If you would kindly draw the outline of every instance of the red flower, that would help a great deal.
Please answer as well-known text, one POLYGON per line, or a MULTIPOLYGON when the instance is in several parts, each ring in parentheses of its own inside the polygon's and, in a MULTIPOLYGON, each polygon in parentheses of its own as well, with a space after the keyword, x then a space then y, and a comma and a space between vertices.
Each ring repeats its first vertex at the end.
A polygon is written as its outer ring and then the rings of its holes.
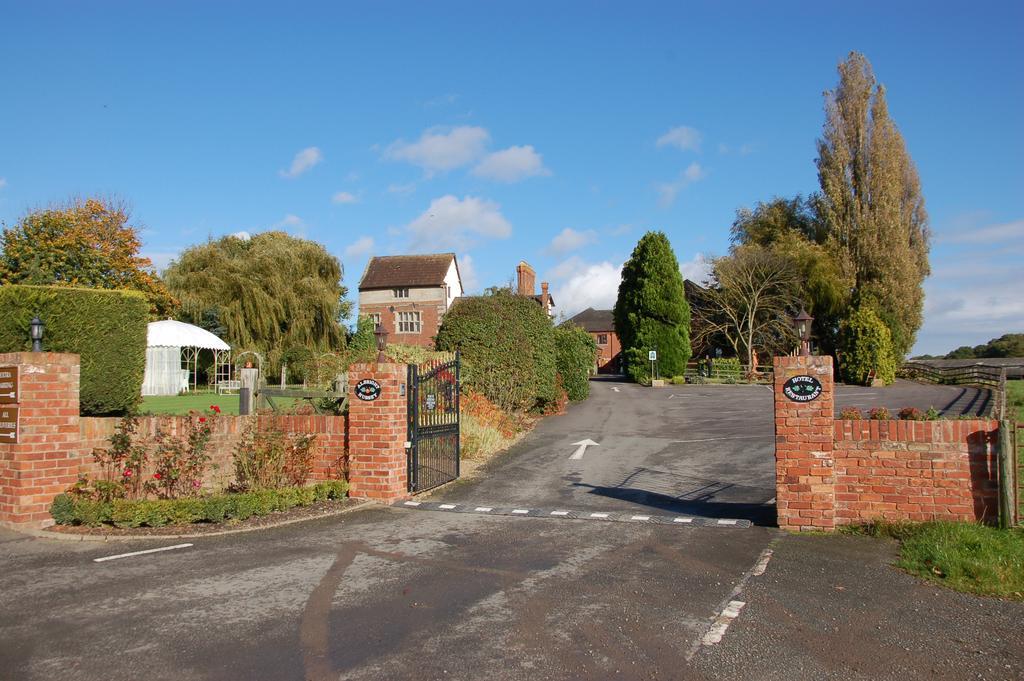
POLYGON ((200 487, 200 483, 198 480, 194 480, 193 483, 193 487, 197 488, 200 487))
POLYGON ((153 475, 153 478, 158 480, 162 477, 160 473, 158 472, 153 475))
POLYGON ((211 405, 210 409, 216 413, 219 414, 221 413, 221 409, 219 406, 215 405, 211 405))
POLYGON ((206 421, 206 417, 199 417, 199 419, 198 419, 200 423, 205 423, 206 421))
POLYGON ((124 473, 123 471, 123 476, 125 477, 129 477, 133 474, 132 473, 131 469, 125 469, 124 473))

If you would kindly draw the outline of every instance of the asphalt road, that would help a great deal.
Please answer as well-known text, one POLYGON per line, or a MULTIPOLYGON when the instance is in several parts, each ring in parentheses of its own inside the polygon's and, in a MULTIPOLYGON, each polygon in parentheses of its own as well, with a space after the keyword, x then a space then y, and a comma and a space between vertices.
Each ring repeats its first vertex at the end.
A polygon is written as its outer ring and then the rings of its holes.
POLYGON ((595 383, 593 397, 564 416, 547 419, 518 446, 484 468, 484 476, 446 488, 428 499, 454 507, 446 512, 384 507, 255 533, 187 540, 194 546, 96 563, 95 558, 183 542, 179 540, 94 543, 35 539, 0 531, 0 679, 588 679, 879 678, 1021 678, 1024 606, 939 592, 893 570, 891 544, 841 537, 791 537, 770 526, 773 470, 769 389, 743 386, 693 386, 653 390, 617 383, 595 383), (656 524, 641 519, 652 516, 752 520, 749 526, 656 524), (727 605, 745 604, 717 644, 705 638, 727 605), (472 509, 500 506, 528 508, 536 517, 493 516, 472 509), (570 519, 552 512, 603 513, 626 520, 570 519), (600 443, 571 460, 583 437, 600 443))

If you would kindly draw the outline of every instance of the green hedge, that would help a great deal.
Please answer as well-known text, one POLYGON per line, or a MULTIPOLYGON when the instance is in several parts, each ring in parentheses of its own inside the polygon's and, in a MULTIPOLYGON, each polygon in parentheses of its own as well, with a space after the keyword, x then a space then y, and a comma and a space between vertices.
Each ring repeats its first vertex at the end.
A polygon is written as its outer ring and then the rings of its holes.
POLYGON ((742 375, 742 366, 738 358, 713 358, 711 361, 711 376, 714 378, 726 378, 739 379, 742 375))
POLYGON ((575 401, 585 400, 589 394, 589 375, 595 364, 596 344, 590 333, 575 324, 567 322, 554 329, 557 358, 557 370, 562 379, 563 386, 570 400, 575 401))
POLYGON ((897 365, 890 330, 871 307, 862 304, 851 315, 841 322, 839 329, 840 349, 840 366, 844 380, 848 383, 859 384, 867 384, 869 373, 874 370, 877 378, 888 384, 894 383, 897 365))
POLYGON ((231 520, 239 521, 321 501, 344 498, 348 488, 346 481, 324 481, 310 487, 296 487, 203 497, 166 500, 139 500, 117 499, 110 503, 77 498, 69 494, 57 495, 49 511, 57 524, 94 526, 111 525, 118 527, 155 527, 206 522, 219 523, 231 520))
POLYGON ((464 384, 480 393, 505 410, 542 410, 557 402, 558 395, 555 341, 552 322, 534 298, 514 295, 508 289, 498 289, 487 295, 460 298, 445 315, 436 338, 437 349, 444 351, 460 350, 463 363, 461 378, 464 384))
POLYGON ((145 365, 146 340, 150 306, 145 296, 138 292, 48 286, 0 285, 0 308, 5 312, 0 318, 0 352, 16 352, 30 350, 29 323, 37 314, 45 324, 43 345, 46 351, 73 353, 81 355, 80 411, 87 415, 121 414, 130 411, 139 403, 145 365))

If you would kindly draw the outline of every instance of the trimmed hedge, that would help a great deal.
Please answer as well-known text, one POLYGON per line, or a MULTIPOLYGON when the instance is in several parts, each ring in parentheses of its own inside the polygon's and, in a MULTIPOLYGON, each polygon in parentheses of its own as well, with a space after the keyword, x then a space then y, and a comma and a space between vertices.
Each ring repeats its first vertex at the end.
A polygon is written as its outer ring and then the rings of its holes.
POLYGON ((577 325, 567 322, 554 329, 557 355, 557 370, 562 379, 563 386, 570 400, 575 401, 585 400, 589 394, 589 375, 595 364, 596 344, 591 334, 577 325))
POLYGON ((77 498, 69 494, 57 495, 49 511, 57 524, 94 526, 109 525, 126 528, 151 527, 207 522, 218 523, 233 520, 241 521, 250 518, 331 499, 342 499, 347 493, 348 486, 345 481, 338 480, 318 483, 314 486, 259 490, 244 493, 215 495, 206 497, 160 500, 139 500, 117 499, 111 503, 77 498))
POLYGON ((459 298, 445 316, 436 338, 437 349, 444 351, 459 350, 464 361, 461 377, 466 386, 482 394, 506 411, 525 410, 543 410, 556 403, 558 396, 555 340, 552 321, 533 298, 514 295, 509 289, 499 289, 488 295, 459 298))
POLYGON ((139 403, 145 365, 146 341, 150 306, 146 297, 140 292, 50 286, 0 285, 0 308, 5 312, 0 318, 0 352, 30 351, 29 324, 36 314, 45 324, 43 344, 46 351, 72 353, 81 355, 80 411, 86 415, 103 415, 127 413, 139 403))

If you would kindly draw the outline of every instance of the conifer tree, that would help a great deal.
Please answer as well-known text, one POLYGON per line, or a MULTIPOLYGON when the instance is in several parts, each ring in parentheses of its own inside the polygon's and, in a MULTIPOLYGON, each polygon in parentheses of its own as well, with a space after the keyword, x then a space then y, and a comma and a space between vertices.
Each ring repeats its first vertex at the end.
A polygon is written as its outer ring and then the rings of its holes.
POLYGON ((682 277, 677 259, 665 234, 653 231, 647 233, 640 239, 628 261, 624 265, 616 303, 613 313, 616 332, 621 341, 628 372, 633 379, 642 382, 651 379, 651 367, 648 361, 648 352, 655 349, 658 353, 659 373, 664 376, 682 375, 691 356, 690 333, 690 309, 685 297, 682 277))
POLYGON ((826 237, 826 245, 853 284, 854 303, 871 305, 891 332, 894 353, 899 360, 913 347, 916 332, 922 323, 924 278, 928 275, 929 229, 917 171, 897 128, 889 116, 885 88, 877 83, 870 64, 863 55, 853 52, 838 67, 840 79, 836 90, 825 93, 826 119, 822 138, 818 140, 817 164, 821 191, 817 206, 826 237))

